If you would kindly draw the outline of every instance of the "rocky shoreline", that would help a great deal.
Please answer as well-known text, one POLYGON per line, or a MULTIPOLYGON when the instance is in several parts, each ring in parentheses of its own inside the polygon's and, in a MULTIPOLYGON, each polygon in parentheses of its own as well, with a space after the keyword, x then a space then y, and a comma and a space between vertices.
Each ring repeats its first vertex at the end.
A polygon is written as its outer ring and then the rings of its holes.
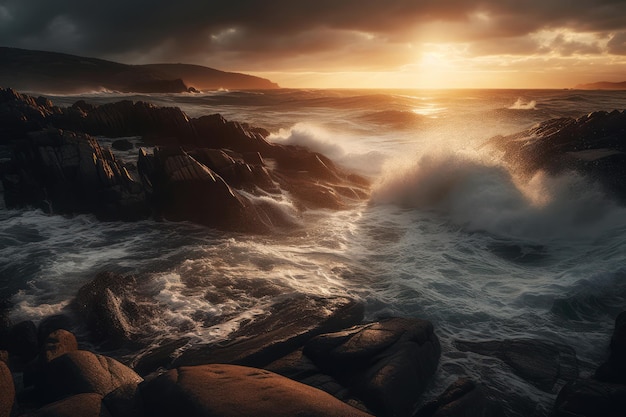
MULTIPOLYGON (((100 275, 80 289, 66 314, 47 317, 36 326, 31 320, 14 324, 4 315, 0 324, 0 416, 101 416, 124 417, 161 416, 295 416, 414 416, 418 417, 522 415, 527 404, 519 403, 519 409, 508 409, 482 383, 461 376, 434 400, 421 404, 420 397, 437 371, 441 349, 433 324, 425 320, 393 317, 363 323, 363 304, 346 298, 325 299, 305 296, 287 299, 276 313, 242 328, 225 344, 186 346, 187 340, 171 340, 145 350, 130 361, 128 355, 116 358, 88 350, 96 342, 116 342, 117 353, 138 349, 141 344, 131 333, 138 320, 154 311, 135 311, 132 318, 119 305, 132 309, 132 301, 113 283, 131 279, 109 273, 100 275), (84 339, 78 340, 73 332, 77 329, 84 339)), ((607 361, 590 377, 580 378, 579 363, 571 347, 540 340, 518 339, 473 342, 456 341, 458 351, 498 358, 518 376, 545 392, 557 394, 552 416, 617 416, 625 413, 626 371, 626 311, 617 318, 607 361)))
MULTIPOLYGON (((65 314, 48 317, 37 325, 30 321, 11 323, 5 314, 0 314, 0 416, 242 416, 487 416, 542 414, 525 400, 507 399, 507 407, 485 386, 462 375, 433 401, 423 404, 420 399, 437 371, 441 349, 433 324, 423 319, 390 317, 364 323, 362 303, 345 297, 321 298, 299 294, 282 297, 278 293, 269 313, 241 326, 226 343, 199 345, 184 339, 165 338, 156 345, 147 343, 150 319, 159 315, 159 304, 141 291, 141 277, 101 273, 78 291, 65 314)), ((369 198, 369 181, 336 167, 326 156, 301 148, 271 144, 265 140, 269 132, 214 115, 191 119, 178 108, 160 108, 147 103, 126 101, 98 106, 81 101, 68 108, 57 107, 43 97, 36 98, 0 88, 0 175, 7 208, 35 207, 54 214, 92 213, 102 220, 135 221, 150 218, 192 222, 227 231, 265 233, 297 226, 297 214, 285 213, 276 202, 287 192, 298 211, 319 208, 341 210, 369 198), (141 137, 136 164, 125 164, 108 148, 101 145, 93 136, 116 138, 141 137)), ((556 396, 553 416, 626 416, 626 312, 618 315, 607 361, 587 378, 573 348, 545 340, 516 339, 479 341, 456 340, 454 347, 460 354, 473 354, 501 361, 512 373, 545 393, 556 396)), ((623 174, 625 112, 596 113, 576 119, 556 119, 510 137, 493 139, 489 143, 528 176, 541 169, 553 172, 571 169, 590 176, 621 199, 625 197, 623 174)), ((121 138, 113 148, 133 149, 133 143, 121 138)))

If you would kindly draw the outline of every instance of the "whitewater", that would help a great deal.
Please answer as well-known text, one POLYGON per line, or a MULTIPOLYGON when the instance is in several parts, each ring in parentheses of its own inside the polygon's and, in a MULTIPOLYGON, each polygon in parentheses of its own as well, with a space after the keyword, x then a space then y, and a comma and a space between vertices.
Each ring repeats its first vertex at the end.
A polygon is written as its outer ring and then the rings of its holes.
MULTIPOLYGON (((554 176, 539 172, 531 178, 518 178, 486 142, 495 136, 516 133, 549 118, 581 116, 592 111, 626 108, 626 93, 561 90, 393 90, 280 90, 263 92, 220 91, 197 94, 135 95, 97 92, 75 96, 48 96, 56 105, 67 106, 80 99, 97 104, 127 99, 149 101, 160 106, 178 106, 191 117, 215 113, 270 130, 270 142, 303 146, 324 154, 343 167, 372 180, 371 198, 346 210, 297 210, 287 193, 266 203, 279 207, 294 227, 277 230, 275 234, 258 236, 217 231, 189 223, 143 221, 134 223, 100 222, 93 217, 47 215, 40 211, 0 209, 0 297, 10 309, 12 321, 37 320, 63 311, 79 288, 104 270, 137 275, 143 290, 166 307, 166 313, 149 324, 155 341, 164 335, 187 337, 194 343, 224 340, 240 325, 267 311, 276 299, 298 293, 326 296, 345 295, 364 301, 367 319, 395 316, 424 318, 433 322, 443 350, 438 372, 424 400, 434 397, 459 376, 466 375, 480 381, 498 393, 539 404, 538 414, 546 413, 557 394, 543 392, 516 376, 499 360, 456 350, 453 341, 522 338, 549 340, 575 348, 584 377, 605 359, 614 318, 626 305, 626 210, 587 179, 573 174, 554 176)), ((132 164, 136 159, 137 151, 116 151, 117 158, 132 164)), ((113 138, 99 138, 107 146, 113 138)))

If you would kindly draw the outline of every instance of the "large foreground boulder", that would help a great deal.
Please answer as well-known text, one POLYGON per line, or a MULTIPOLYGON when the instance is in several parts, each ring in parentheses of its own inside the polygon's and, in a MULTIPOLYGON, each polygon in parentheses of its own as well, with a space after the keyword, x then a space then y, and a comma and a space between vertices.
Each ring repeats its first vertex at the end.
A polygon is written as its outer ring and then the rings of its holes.
POLYGON ((311 417, 364 417, 370 415, 345 404, 324 392, 264 370, 232 365, 216 364, 174 369, 149 382, 144 383, 140 386, 146 409, 146 414, 155 417, 172 417, 177 416, 200 417, 233 417, 237 416, 280 417, 306 416, 311 417))
POLYGON ((578 364, 575 351, 571 347, 549 341, 528 339, 509 339, 511 340, 474 342, 464 341, 456 341, 455 346, 462 351, 470 351, 479 354, 498 358, 510 366, 514 373, 544 391, 554 393, 558 392, 565 383, 576 379, 579 373, 578 364))
POLYGON ((441 352, 439 341, 430 322, 418 319, 395 318, 356 327, 342 332, 321 335, 306 343, 303 353, 322 371, 334 377, 378 416, 410 416, 414 412, 416 403, 436 370, 441 352))
POLYGON ((59 357, 48 363, 42 371, 43 374, 37 386, 44 402, 51 402, 69 396, 82 393, 94 393, 104 396, 108 394, 121 386, 131 384, 138 384, 143 379, 131 369, 111 358, 81 350, 68 353, 59 357))
POLYGON ((94 393, 85 393, 74 395, 69 397, 47 405, 35 411, 25 414, 24 417, 112 417, 106 408, 102 403, 102 396, 94 393))

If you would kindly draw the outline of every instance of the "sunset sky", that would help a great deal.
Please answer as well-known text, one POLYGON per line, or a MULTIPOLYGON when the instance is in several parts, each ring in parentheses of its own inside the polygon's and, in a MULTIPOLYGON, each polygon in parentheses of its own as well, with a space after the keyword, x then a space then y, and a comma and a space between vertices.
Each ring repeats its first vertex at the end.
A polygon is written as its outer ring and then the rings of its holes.
POLYGON ((269 78, 284 87, 501 88, 563 88, 586 82, 626 80, 626 0, 487 0, 483 1, 441 0, 165 0, 107 1, 63 0, 0 0, 0 46, 47 50, 108 59, 131 64, 163 62, 179 62, 199 64, 223 70, 249 73, 269 78))

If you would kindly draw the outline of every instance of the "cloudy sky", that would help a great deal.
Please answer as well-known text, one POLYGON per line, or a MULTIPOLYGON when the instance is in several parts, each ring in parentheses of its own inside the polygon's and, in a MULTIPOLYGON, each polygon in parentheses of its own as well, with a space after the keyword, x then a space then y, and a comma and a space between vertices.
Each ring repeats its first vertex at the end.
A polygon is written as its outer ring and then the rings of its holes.
POLYGON ((412 87, 423 88, 466 87, 561 88, 592 81, 626 81, 626 0, 278 0, 115 0, 99 1, 77 0, 0 0, 0 45, 62 52, 114 60, 126 63, 180 62, 200 64, 224 70, 244 72, 267 77, 286 87, 412 87))

